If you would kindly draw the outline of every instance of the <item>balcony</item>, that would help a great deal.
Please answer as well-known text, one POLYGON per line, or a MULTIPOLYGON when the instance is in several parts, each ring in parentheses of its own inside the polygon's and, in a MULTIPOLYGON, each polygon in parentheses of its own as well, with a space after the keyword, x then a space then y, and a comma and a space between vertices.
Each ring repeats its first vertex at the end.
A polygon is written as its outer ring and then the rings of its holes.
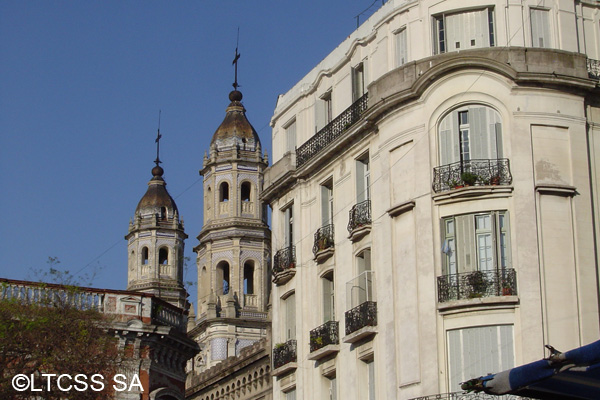
POLYGON ((342 340, 347 343, 353 343, 366 337, 374 335, 377 331, 377 306, 374 288, 374 271, 367 270, 357 276, 346 284, 347 303, 352 308, 345 313, 345 336, 342 340))
POLYGON ((274 257, 273 274, 273 281, 276 285, 280 285, 288 282, 295 274, 296 255, 295 254, 295 246, 290 246, 280 250, 276 253, 274 257))
POLYGON ((350 310, 345 313, 345 328, 346 337, 344 337, 344 342, 349 343, 353 343, 366 337, 374 335, 377 332, 375 328, 377 325, 377 303, 373 301, 367 301, 350 310))
POLYGON ((297 366, 296 362, 297 360, 297 347, 296 340, 288 340, 287 342, 283 343, 276 344, 273 350, 273 368, 272 375, 277 376, 281 375, 296 368, 297 366))
POLYGON ((497 296, 517 296, 516 274, 516 270, 507 268, 488 271, 476 271, 464 273, 452 274, 441 276, 437 278, 438 284, 438 302, 441 303, 458 300, 490 297, 497 296))
POLYGON ((371 224, 372 220, 371 215, 371 200, 365 200, 353 206, 349 213, 349 222, 347 228, 350 234, 350 238, 352 241, 356 241, 365 235, 370 232, 371 224))
POLYGON ((483 393, 452 392, 454 393, 446 393, 426 396, 418 397, 409 400, 525 400, 529 398, 514 395, 504 395, 500 396, 483 393))
POLYGON ((508 159, 478 159, 458 162, 434 168, 433 189, 435 193, 461 188, 467 186, 487 186, 508 185, 512 182, 512 178, 508 159))
POLYGON ((322 227, 318 229, 314 236, 313 253, 317 262, 321 262, 333 255, 334 249, 334 226, 331 224, 322 227))
POLYGON ((587 58, 587 69, 589 77, 592 79, 600 80, 600 60, 596 60, 587 58))
POLYGON ((310 331, 310 354, 308 358, 310 360, 317 360, 339 351, 339 323, 336 321, 329 321, 324 324, 310 331))
POLYGON ((359 120, 361 116, 367 108, 367 104, 368 94, 365 94, 323 128, 314 135, 306 142, 296 149, 296 167, 299 168, 313 157, 317 155, 331 143, 345 132, 355 123, 359 120))

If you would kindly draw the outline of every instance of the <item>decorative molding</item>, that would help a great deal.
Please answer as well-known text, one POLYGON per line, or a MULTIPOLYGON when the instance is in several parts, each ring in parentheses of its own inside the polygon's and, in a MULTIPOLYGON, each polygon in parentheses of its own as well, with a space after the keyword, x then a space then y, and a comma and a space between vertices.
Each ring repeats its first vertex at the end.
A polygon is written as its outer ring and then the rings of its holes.
POLYGON ((414 200, 409 200, 411 201, 404 202, 392 207, 386 211, 389 215, 389 216, 393 218, 398 216, 406 212, 410 211, 414 208, 416 204, 414 200))
POLYGON ((577 193, 576 187, 568 185, 554 184, 536 184, 535 187, 536 192, 546 195, 551 195, 567 197, 574 197, 577 193))

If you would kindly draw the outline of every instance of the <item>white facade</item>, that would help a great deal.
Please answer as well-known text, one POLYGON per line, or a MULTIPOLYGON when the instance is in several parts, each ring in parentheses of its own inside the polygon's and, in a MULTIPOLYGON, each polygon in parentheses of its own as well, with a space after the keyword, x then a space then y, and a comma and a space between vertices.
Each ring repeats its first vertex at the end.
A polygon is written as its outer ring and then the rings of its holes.
POLYGON ((267 170, 262 198, 271 204, 274 284, 272 294, 273 348, 274 399, 404 399, 460 391, 460 382, 543 358, 545 343, 564 351, 598 340, 598 180, 596 163, 600 117, 597 61, 600 57, 600 3, 595 1, 511 1, 483 3, 479 1, 389 1, 278 101, 272 120, 273 165, 267 170))

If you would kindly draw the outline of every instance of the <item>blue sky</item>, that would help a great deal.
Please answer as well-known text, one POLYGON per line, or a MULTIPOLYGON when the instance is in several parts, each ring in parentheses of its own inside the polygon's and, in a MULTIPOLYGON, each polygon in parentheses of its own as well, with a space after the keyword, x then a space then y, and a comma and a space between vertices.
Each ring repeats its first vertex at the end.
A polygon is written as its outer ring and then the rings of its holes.
MULTIPOLYGON (((195 260, 193 249, 202 225, 202 184, 198 171, 214 131, 222 121, 234 78, 233 61, 238 26, 240 30, 239 80, 248 117, 270 155, 270 120, 278 94, 286 92, 356 28, 356 15, 373 5, 361 21, 382 4, 371 0, 287 1, 240 0, 200 1, 0 1, 0 167, 3 172, 1 242, 0 278, 32 279, 31 269, 45 268, 48 257, 59 257, 62 267, 73 272, 89 273, 98 270, 93 286, 120 289, 126 286, 126 242, 123 238, 138 201, 145 192, 153 165, 158 114, 161 109, 161 157, 168 189, 177 202, 187 232, 186 255, 195 260)), ((197 280, 193 261, 185 280, 197 280)))

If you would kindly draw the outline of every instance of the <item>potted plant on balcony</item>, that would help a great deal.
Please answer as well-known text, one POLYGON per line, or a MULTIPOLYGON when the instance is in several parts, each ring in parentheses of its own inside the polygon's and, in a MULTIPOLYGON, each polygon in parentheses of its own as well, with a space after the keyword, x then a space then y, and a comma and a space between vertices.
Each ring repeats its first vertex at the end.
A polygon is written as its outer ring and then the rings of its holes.
POLYGON ((499 185, 500 181, 500 177, 499 175, 495 175, 491 177, 489 181, 490 185, 499 185))
POLYGON ((448 182, 447 183, 448 187, 456 189, 461 188, 464 186, 458 180, 454 179, 453 179, 448 182))
POLYGON ((479 178, 479 176, 473 173, 469 172, 463 172, 461 175, 461 179, 467 187, 468 186, 473 186, 479 178))
POLYGON ((274 349, 277 350, 284 348, 286 345, 286 343, 277 343, 274 345, 274 349))
POLYGON ((317 348, 317 349, 322 347, 323 345, 323 337, 321 336, 312 336, 314 337, 310 337, 311 347, 317 348))
POLYGON ((486 291, 487 287, 487 283, 484 276, 483 272, 479 271, 475 271, 468 276, 467 280, 470 290, 469 298, 478 298, 483 297, 486 291))
POLYGON ((512 295, 512 288, 506 283, 505 283, 502 288, 502 295, 504 296, 508 296, 512 295))

